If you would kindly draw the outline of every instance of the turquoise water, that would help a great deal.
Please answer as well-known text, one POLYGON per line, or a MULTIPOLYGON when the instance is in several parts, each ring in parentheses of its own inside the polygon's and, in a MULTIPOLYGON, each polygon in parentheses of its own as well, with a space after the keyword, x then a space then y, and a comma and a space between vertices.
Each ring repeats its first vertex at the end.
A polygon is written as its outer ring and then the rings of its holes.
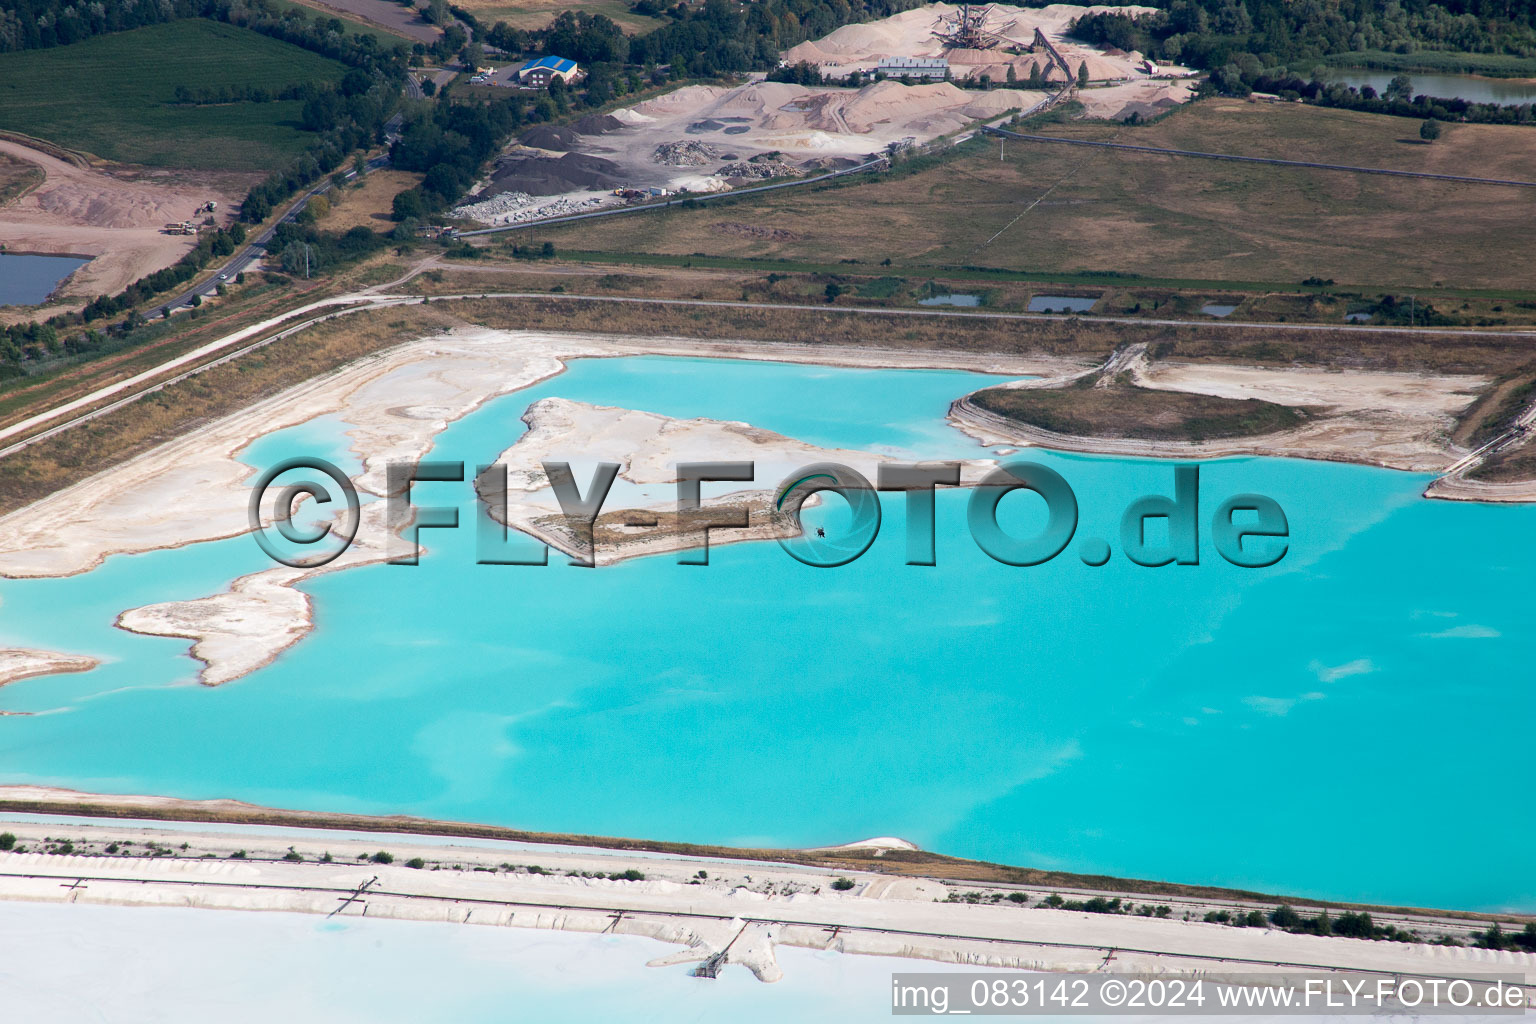
POLYGON ((0 305, 31 305, 43 303, 64 278, 89 261, 81 258, 24 254, 0 253, 0 305))
MULTIPOLYGON (((1422 475, 1292 460, 1232 459, 1202 465, 1202 516, 1232 493, 1258 491, 1279 501, 1291 521, 1291 554, 1272 570, 1242 570, 1219 560, 1204 537, 1201 565, 1143 569, 1119 557, 1118 515, 1137 495, 1173 492, 1169 463, 1033 453, 1068 479, 1083 511, 1077 539, 1109 538, 1117 555, 1102 569, 1083 565, 1075 547, 1040 568, 1008 568, 981 555, 965 531, 966 494, 940 491, 937 568, 905 566, 903 499, 887 498, 881 536, 862 559, 838 570, 804 567, 771 543, 716 547, 708 567, 681 566, 669 555, 602 569, 476 566, 472 530, 428 532, 421 565, 364 567, 311 580, 318 630, 266 669, 217 690, 195 686, 185 641, 134 636, 111 627, 122 608, 219 592, 235 576, 267 567, 250 537, 109 560, 100 570, 64 580, 0 581, 0 641, 93 654, 109 662, 91 673, 18 682, 0 691, 0 709, 43 713, 0 719, 0 779, 105 791, 236 798, 278 806, 467 818, 534 829, 757 845, 816 845, 897 834, 933 850, 1005 862, 1340 898, 1451 907, 1535 907, 1527 772, 1533 644, 1526 620, 1536 509, 1421 501, 1422 475)), ((669 414, 743 420, 814 443, 930 458, 987 454, 943 422, 949 401, 988 378, 954 372, 857 370, 651 357, 576 361, 565 375, 490 403, 442 433, 432 457, 486 463, 520 435, 527 404, 548 395, 669 414)), ((339 423, 323 420, 261 439, 245 458, 260 467, 288 454, 346 455, 339 423)), ((468 484, 418 484, 419 505, 468 504, 468 484)), ((1004 501, 1003 517, 1022 534, 1041 517, 1026 494, 1004 501)))

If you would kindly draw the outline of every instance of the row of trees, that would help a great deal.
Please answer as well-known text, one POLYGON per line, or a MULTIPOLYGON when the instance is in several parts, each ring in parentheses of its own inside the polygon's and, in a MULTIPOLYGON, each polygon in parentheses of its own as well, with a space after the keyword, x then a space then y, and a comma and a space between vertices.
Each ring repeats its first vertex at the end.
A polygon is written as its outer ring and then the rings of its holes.
POLYGON ((458 200, 478 175, 481 167, 494 155, 509 136, 524 125, 551 119, 557 111, 553 100, 547 95, 534 102, 522 95, 515 94, 489 102, 441 102, 408 122, 391 152, 391 162, 396 168, 425 174, 420 185, 397 195, 394 201, 394 216, 397 221, 415 220, 435 214, 458 200))
MULTIPOLYGON (((1251 91, 1270 92, 1287 99, 1298 99, 1318 105, 1405 117, 1426 119, 1426 123, 1453 120, 1482 123, 1525 124, 1536 122, 1536 104, 1507 105, 1472 102, 1457 98, 1438 98, 1414 93, 1412 81, 1406 74, 1394 77, 1385 91, 1379 95, 1371 86, 1354 87, 1277 72, 1261 72, 1251 77, 1238 67, 1230 66, 1219 70, 1211 78, 1211 85, 1226 94, 1245 95, 1251 91)), ((1435 127, 1426 138, 1439 136, 1435 127)))
POLYGON ((206 231, 201 234, 195 247, 174 264, 137 280, 117 296, 98 296, 82 310, 81 317, 85 323, 113 316, 136 307, 157 295, 190 281, 213 260, 231 255, 246 239, 246 230, 244 224, 236 223, 226 230, 206 231))
POLYGON ((1215 70, 1249 54, 1265 67, 1292 66, 1347 52, 1380 51, 1405 54, 1426 50, 1536 56, 1536 16, 1531 5, 1513 0, 1395 0, 1389 4, 1367 0, 1147 0, 1158 11, 1142 16, 1108 12, 1087 14, 1075 23, 1074 34, 1094 45, 1141 51, 1159 59, 1215 70))

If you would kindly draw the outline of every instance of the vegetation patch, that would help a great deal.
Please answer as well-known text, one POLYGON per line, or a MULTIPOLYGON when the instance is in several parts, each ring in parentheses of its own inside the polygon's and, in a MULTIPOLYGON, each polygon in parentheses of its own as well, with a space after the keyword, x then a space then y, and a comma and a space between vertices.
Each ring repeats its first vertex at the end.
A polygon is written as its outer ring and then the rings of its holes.
POLYGON ((1261 435, 1294 428, 1308 421, 1308 411, 1257 399, 1234 399, 1186 392, 1146 389, 1120 379, 1106 387, 1094 386, 1097 377, 1089 376, 1066 388, 990 388, 972 394, 971 401, 988 412, 1054 433, 1090 437, 1189 442, 1261 435))
POLYGON ((0 126, 121 162, 200 169, 261 169, 275 166, 298 155, 313 138, 301 125, 303 102, 297 98, 259 101, 253 97, 293 96, 302 87, 328 88, 342 79, 348 69, 342 63, 248 29, 203 19, 189 19, 94 37, 72 45, 0 54, 0 126), (187 102, 229 95, 230 102, 187 102))
POLYGON ((34 164, 0 155, 0 207, 24 195, 42 183, 45 177, 43 170, 34 164))

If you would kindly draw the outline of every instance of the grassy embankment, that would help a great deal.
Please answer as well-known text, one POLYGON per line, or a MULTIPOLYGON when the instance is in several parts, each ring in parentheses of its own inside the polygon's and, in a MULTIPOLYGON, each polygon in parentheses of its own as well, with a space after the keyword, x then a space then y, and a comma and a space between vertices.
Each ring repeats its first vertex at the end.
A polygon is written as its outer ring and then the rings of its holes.
POLYGON ((276 91, 302 83, 339 81, 347 69, 340 63, 247 29, 201 19, 189 19, 96 37, 68 46, 0 54, 0 129, 19 131, 110 160, 151 166, 209 170, 263 171, 299 155, 311 137, 299 123, 303 103, 296 100, 198 105, 174 103, 177 84, 196 90, 252 86, 276 91))
MULTIPOLYGON (((1333 279, 1336 292, 1447 288, 1505 294, 1529 291, 1528 263, 1535 243, 1508 231, 1508 225, 1536 213, 1536 189, 1468 185, 1010 142, 1000 162, 996 143, 986 142, 917 173, 873 182, 752 197, 751 202, 581 223, 542 231, 562 250, 613 254, 797 260, 825 265, 849 259, 876 266, 889 257, 895 274, 980 266, 1059 278, 1095 274, 1140 275, 1153 280, 1295 287, 1307 278, 1333 279)), ((1381 167, 1528 179, 1536 154, 1536 131, 1516 126, 1448 125, 1440 142, 1425 146, 1417 137, 1417 121, 1298 105, 1207 99, 1142 129, 1086 121, 1047 126, 1044 133, 1159 146, 1381 167)), ((1109 281, 1135 303, 1134 280, 1109 281)))
POLYGON ((0 207, 24 195, 43 182, 45 176, 42 169, 33 164, 0 154, 0 207))
POLYGON ((1536 58, 1502 54, 1428 50, 1405 54, 1379 50, 1365 50, 1336 55, 1319 61, 1322 66, 1344 68, 1362 68, 1405 73, 1462 74, 1510 78, 1536 78, 1536 58))
POLYGON ((1121 379, 1102 387, 1095 386, 1099 379, 1095 374, 1062 388, 985 389, 970 396, 975 405, 996 415, 1058 434, 1087 437, 1189 442, 1262 435, 1292 429, 1305 423, 1309 416, 1305 410, 1256 399, 1233 399, 1194 393, 1143 388, 1121 379))

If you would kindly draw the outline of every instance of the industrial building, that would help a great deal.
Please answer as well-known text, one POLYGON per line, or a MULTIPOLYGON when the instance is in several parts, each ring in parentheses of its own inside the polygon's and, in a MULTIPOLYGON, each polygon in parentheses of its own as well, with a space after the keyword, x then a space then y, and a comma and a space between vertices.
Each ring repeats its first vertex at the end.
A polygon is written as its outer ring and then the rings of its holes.
POLYGON ((950 70, 948 59, 944 57, 884 57, 879 60, 874 70, 876 74, 882 74, 890 78, 899 78, 904 77, 943 80, 948 77, 950 70))
POLYGON ((574 61, 556 56, 543 56, 527 62, 518 69, 517 76, 524 85, 541 88, 546 87, 556 77, 567 83, 579 76, 579 66, 574 61))

